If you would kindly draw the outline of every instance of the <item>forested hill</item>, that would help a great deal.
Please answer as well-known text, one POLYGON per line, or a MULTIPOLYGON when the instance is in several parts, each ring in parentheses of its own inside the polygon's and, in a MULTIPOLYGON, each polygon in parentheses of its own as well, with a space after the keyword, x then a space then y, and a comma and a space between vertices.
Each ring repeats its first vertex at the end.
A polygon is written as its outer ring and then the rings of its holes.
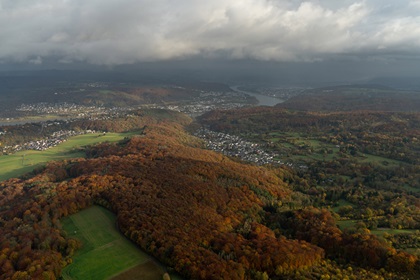
POLYGON ((333 111, 337 112, 344 111, 358 111, 362 110, 379 111, 408 112, 418 112, 420 107, 420 93, 417 91, 410 91, 393 89, 388 87, 377 85, 349 85, 345 86, 337 86, 333 87, 319 88, 308 90, 303 94, 295 96, 287 100, 283 103, 277 105, 278 107, 296 110, 315 111, 333 111))
POLYGON ((103 144, 87 149, 88 158, 51 163, 28 180, 13 179, 0 183, 0 254, 1 279, 54 279, 60 276, 62 267, 71 262, 72 255, 79 245, 77 241, 68 239, 60 226, 60 219, 94 204, 100 204, 115 212, 121 232, 145 250, 188 279, 282 279, 323 279, 327 277, 369 279, 380 277, 392 279, 406 279, 414 276, 419 263, 416 257, 396 250, 372 235, 359 233, 346 233, 337 228, 330 212, 311 207, 306 196, 292 191, 287 182, 304 183, 294 172, 285 168, 258 167, 234 161, 224 156, 202 148, 201 141, 185 132, 184 125, 173 120, 179 119, 175 113, 161 114, 158 121, 148 114, 144 114, 142 134, 115 144, 103 144), (299 201, 300 209, 290 209, 288 201, 299 201), (288 238, 282 234, 287 231, 288 238))

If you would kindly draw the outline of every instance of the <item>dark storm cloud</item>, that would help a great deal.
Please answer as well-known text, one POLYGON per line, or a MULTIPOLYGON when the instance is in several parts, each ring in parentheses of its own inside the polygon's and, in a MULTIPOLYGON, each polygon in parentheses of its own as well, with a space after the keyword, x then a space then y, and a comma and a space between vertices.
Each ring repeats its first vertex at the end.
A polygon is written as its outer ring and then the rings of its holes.
POLYGON ((16 62, 40 64, 47 59, 53 58, 62 63, 84 62, 102 65, 116 65, 147 61, 182 59, 194 57, 241 59, 255 59, 265 61, 314 62, 343 56, 375 60, 418 59, 420 51, 420 1, 381 1, 377 0, 351 1, 320 0, 316 1, 240 0, 212 0, 208 1, 186 0, 177 1, 159 0, 0 0, 0 62, 7 63, 16 62))

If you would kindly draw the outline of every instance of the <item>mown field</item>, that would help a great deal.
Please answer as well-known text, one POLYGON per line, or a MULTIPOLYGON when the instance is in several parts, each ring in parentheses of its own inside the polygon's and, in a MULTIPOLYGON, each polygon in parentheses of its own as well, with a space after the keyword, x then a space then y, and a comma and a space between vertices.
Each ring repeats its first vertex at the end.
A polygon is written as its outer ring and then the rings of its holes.
POLYGON ((114 214, 103 207, 98 206, 94 206, 81 211, 62 220, 63 228, 70 237, 79 239, 82 243, 82 248, 78 250, 73 258, 73 263, 65 268, 62 273, 63 279, 89 279, 93 280, 98 279, 121 279, 121 276, 135 268, 136 274, 134 278, 132 273, 129 279, 160 280, 165 272, 162 267, 153 261, 147 254, 142 251, 133 243, 127 239, 116 229, 115 222, 116 218, 114 214))
POLYGON ((20 176, 33 170, 49 161, 54 161, 80 157, 84 157, 85 155, 81 148, 88 145, 96 144, 102 142, 115 142, 121 140, 125 137, 131 136, 136 133, 130 132, 126 133, 110 133, 104 134, 100 133, 88 134, 71 137, 66 141, 57 146, 44 151, 37 151, 31 150, 21 151, 14 154, 0 156, 0 181, 20 176))

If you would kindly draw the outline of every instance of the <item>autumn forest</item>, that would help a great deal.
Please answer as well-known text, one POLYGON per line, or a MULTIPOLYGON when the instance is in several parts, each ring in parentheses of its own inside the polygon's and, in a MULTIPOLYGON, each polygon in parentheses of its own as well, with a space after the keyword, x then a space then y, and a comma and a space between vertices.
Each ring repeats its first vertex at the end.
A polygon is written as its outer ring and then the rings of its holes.
MULTIPOLYGON (((85 148, 86 158, 52 162, 19 179, 10 179, 0 183, 0 259, 1 279, 56 279, 60 277, 62 269, 72 262, 72 256, 81 245, 79 240, 69 238, 62 228, 60 219, 95 204, 108 208, 117 215, 117 228, 141 248, 187 279, 415 279, 419 274, 419 257, 397 247, 388 239, 371 233, 369 221, 376 227, 419 229, 419 194, 394 187, 408 178, 418 182, 418 157, 407 152, 419 131, 417 126, 412 129, 411 122, 405 122, 407 141, 400 147, 392 151, 399 160, 411 164, 383 174, 383 168, 371 164, 360 166, 348 156, 333 163, 326 160, 316 169, 314 161, 308 163, 307 172, 284 165, 272 165, 258 166, 206 149, 204 141, 189 134, 197 126, 184 114, 162 110, 138 110, 129 121, 123 118, 108 122, 103 120, 79 123, 79 127, 112 131, 138 131, 135 135, 117 143, 105 143, 85 148), (338 226, 341 216, 366 224, 347 229, 338 226), (346 200, 347 204, 334 211, 334 202, 346 200), (380 182, 389 182, 381 189, 380 182)), ((334 131, 329 116, 294 114, 279 108, 269 112, 270 118, 259 109, 245 109, 242 113, 215 112, 202 118, 201 123, 219 130, 227 130, 230 122, 236 123, 237 134, 243 133, 240 120, 255 121, 261 127, 289 130, 293 127, 317 128, 321 135, 325 125, 334 131), (282 122, 285 114, 296 122, 282 122), (269 122, 268 126, 261 125, 260 117, 269 122)), ((341 142, 346 149, 343 154, 352 152, 351 147, 343 143, 354 134, 341 129, 339 124, 336 135, 326 137, 325 141, 341 142)), ((373 141, 366 149, 386 153, 384 145, 373 141)), ((338 124, 347 120, 347 116, 333 116, 338 124)), ((247 123, 250 132, 258 127, 247 123)), ((363 141, 356 133, 354 141, 363 141)), ((369 114, 362 119, 377 117, 369 114)), ((270 135, 256 131, 265 137, 270 135)))

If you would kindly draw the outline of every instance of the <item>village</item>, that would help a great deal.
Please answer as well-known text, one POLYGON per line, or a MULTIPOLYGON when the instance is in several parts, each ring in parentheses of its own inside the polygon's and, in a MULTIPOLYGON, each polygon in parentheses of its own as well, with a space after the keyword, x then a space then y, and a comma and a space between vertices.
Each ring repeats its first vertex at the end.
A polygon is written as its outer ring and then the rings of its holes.
POLYGON ((20 145, 8 146, 4 146, 2 150, 2 154, 7 154, 25 150, 32 150, 43 151, 56 146, 66 141, 70 137, 79 135, 93 133, 97 132, 94 130, 77 131, 71 130, 61 130, 53 133, 50 137, 43 139, 31 141, 20 145))
MULTIPOLYGON (((49 116, 58 117, 53 121, 39 121, 43 127, 54 125, 60 127, 62 122, 72 122, 79 119, 96 120, 111 120, 116 118, 130 115, 130 111, 145 108, 150 108, 167 109, 184 113, 194 118, 207 112, 218 109, 223 110, 243 107, 255 105, 258 101, 253 97, 241 92, 233 91, 226 92, 222 91, 201 90, 197 90, 197 95, 190 100, 176 103, 166 104, 161 103, 140 105, 135 107, 128 106, 124 107, 87 106, 68 102, 53 103, 43 102, 28 104, 22 104, 17 107, 16 111, 26 114, 33 114, 44 117, 48 120, 49 116)), ((243 140, 238 137, 226 134, 213 132, 208 130, 202 130, 196 135, 202 138, 209 140, 208 147, 213 150, 222 152, 228 155, 239 157, 245 160, 259 164, 264 164, 281 163, 275 159, 276 155, 265 151, 257 144, 251 143, 243 140)), ((96 131, 85 131, 77 132, 70 130, 59 130, 52 135, 44 139, 38 139, 22 144, 11 145, 2 147, 2 154, 8 154, 23 150, 45 150, 58 145, 63 142, 68 138, 76 135, 88 133, 93 133, 96 131)), ((8 118, 6 119, 0 119, 0 125, 20 125, 26 123, 19 119, 8 118)), ((1 130, 0 135, 8 133, 6 130, 1 130)))
POLYGON ((248 95, 238 92, 230 92, 210 91, 206 91, 200 90, 198 97, 193 98, 193 100, 189 102, 178 104, 163 105, 161 104, 155 104, 148 106, 154 108, 167 109, 184 113, 192 117, 195 117, 210 111, 218 109, 221 110, 225 110, 243 107, 252 105, 257 102, 253 98, 248 95))
POLYGON ((40 102, 41 103, 27 104, 22 104, 16 108, 16 111, 24 112, 33 113, 44 115, 55 115, 64 117, 81 118, 98 118, 101 116, 106 116, 106 118, 112 117, 113 115, 133 109, 129 107, 111 107, 111 108, 100 106, 88 106, 65 102, 58 103, 54 103, 40 102))
POLYGON ((274 164, 283 164, 280 160, 276 159, 278 156, 278 154, 272 153, 263 149, 263 147, 259 144, 250 142, 240 138, 240 137, 224 133, 212 131, 205 128, 200 128, 194 135, 206 141, 207 148, 224 154, 230 156, 237 157, 243 160, 250 162, 256 163, 257 165, 274 164))
MULTIPOLYGON (((34 113, 38 115, 55 115, 60 117, 71 118, 107 119, 118 116, 134 109, 143 108, 154 108, 167 109, 182 112, 194 117, 209 111, 216 109, 231 109, 256 104, 256 100, 248 95, 238 92, 230 92, 214 91, 198 90, 198 95, 190 100, 186 100, 175 103, 168 104, 162 103, 146 104, 135 106, 113 107, 97 106, 93 105, 89 106, 66 102, 54 103, 43 102, 26 104, 22 104, 17 107, 16 111, 24 113, 34 113)), ((4 124, 17 122, 19 120, 9 117, 0 120, 0 124, 4 124)))

